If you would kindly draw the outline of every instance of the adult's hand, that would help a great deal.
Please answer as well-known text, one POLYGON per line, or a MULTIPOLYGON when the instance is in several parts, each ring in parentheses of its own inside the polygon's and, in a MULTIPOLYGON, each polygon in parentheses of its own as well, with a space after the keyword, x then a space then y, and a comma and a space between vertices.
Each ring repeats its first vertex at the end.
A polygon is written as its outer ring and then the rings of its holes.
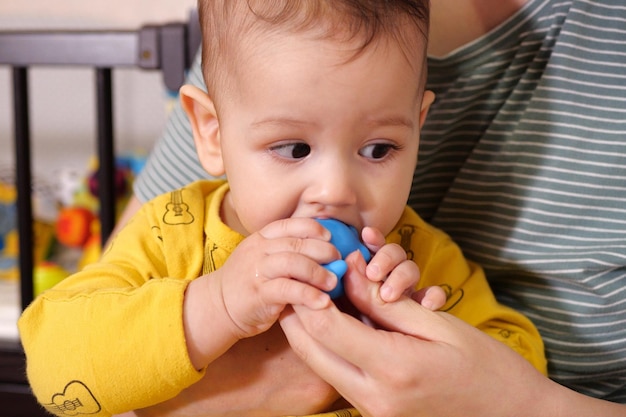
POLYGON ((547 379, 512 349, 448 314, 428 310, 407 296, 394 303, 385 303, 379 296, 379 283, 374 283, 357 274, 346 275, 346 292, 354 304, 377 324, 378 328, 369 327, 332 306, 326 309, 314 311, 302 306, 295 306, 281 318, 281 325, 292 347, 311 368, 336 388, 339 393, 366 416, 495 416, 530 416, 623 415, 626 410, 623 406, 594 399, 575 393, 547 379))

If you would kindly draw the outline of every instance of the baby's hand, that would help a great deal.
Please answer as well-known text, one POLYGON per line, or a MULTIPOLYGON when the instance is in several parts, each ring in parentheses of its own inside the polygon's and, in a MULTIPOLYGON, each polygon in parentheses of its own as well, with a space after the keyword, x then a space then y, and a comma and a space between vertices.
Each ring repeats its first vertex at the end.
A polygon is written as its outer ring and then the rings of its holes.
POLYGON ((234 327, 234 331, 239 339, 254 336, 269 329, 276 321, 286 305, 291 304, 308 306, 313 309, 326 308, 330 302, 329 296, 324 292, 333 289, 337 282, 335 275, 325 269, 321 265, 340 258, 338 251, 329 243, 330 233, 313 219, 299 218, 291 218, 274 222, 246 238, 233 252, 222 267, 211 274, 208 278, 218 280, 221 290, 221 301, 234 327))
POLYGON ((362 239, 364 243, 374 255, 365 268, 365 275, 370 281, 377 282, 382 282, 380 289, 380 296, 383 301, 390 302, 398 300, 402 294, 412 292, 420 277, 420 273, 419 269, 415 263, 407 259, 406 253, 399 244, 387 244, 384 235, 376 229, 371 227, 365 227, 362 231, 362 239))
POLYGON ((365 276, 372 282, 382 282, 380 289, 380 296, 383 301, 388 302, 396 301, 404 294, 410 296, 424 306, 432 310, 437 310, 445 304, 446 296, 442 288, 436 286, 424 288, 414 293, 414 288, 420 280, 420 271, 416 263, 408 259, 405 251, 399 244, 387 244, 384 235, 375 228, 365 227, 362 232, 363 243, 375 254, 365 268, 365 276))

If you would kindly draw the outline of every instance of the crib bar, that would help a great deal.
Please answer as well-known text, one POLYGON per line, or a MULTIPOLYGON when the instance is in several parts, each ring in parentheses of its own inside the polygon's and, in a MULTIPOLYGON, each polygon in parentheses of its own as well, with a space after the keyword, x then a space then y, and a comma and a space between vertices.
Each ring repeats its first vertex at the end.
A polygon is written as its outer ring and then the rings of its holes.
POLYGON ((25 67, 45 65, 104 67, 110 68, 131 67, 146 69, 160 69, 166 86, 175 92, 183 82, 185 69, 189 66, 188 56, 194 55, 200 42, 198 24, 196 19, 188 24, 176 23, 161 25, 147 25, 136 31, 12 31, 0 33, 0 65, 7 65, 25 67))
POLYGON ((17 210, 19 237, 19 258, 21 305, 24 310, 33 298, 33 255, 34 241, 33 237, 31 187, 32 180, 31 173, 30 128, 28 94, 28 72, 26 67, 13 67, 13 89, 15 154, 16 164, 17 210))
POLYGON ((5 64, 23 66, 43 65, 116 66, 134 66, 138 64, 138 35, 136 31, 112 31, 108 32, 86 31, 60 31, 56 32, 17 31, 13 32, 5 32, 0 39, 0 49, 4 50, 0 56, 0 64, 5 64))
POLYGON ((97 143, 99 160, 98 183, 98 190, 100 202, 101 243, 104 244, 110 235, 115 225, 115 193, 114 172, 115 168, 114 157, 113 110, 112 85, 112 76, 110 68, 96 68, 97 112, 97 143))

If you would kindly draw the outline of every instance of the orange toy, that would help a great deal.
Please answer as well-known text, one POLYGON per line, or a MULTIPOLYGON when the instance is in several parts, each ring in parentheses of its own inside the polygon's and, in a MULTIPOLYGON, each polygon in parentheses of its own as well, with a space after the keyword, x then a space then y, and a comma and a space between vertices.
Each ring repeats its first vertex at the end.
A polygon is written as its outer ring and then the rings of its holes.
POLYGON ((60 243, 69 247, 81 248, 87 241, 91 234, 91 224, 96 218, 94 214, 88 209, 80 207, 66 207, 60 209, 56 225, 56 237, 60 243))

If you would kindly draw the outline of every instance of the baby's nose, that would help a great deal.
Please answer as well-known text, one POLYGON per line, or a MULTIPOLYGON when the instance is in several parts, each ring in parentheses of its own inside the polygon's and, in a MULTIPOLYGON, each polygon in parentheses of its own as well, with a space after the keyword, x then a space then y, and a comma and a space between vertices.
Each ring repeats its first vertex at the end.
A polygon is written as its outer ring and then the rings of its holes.
POLYGON ((320 171, 316 176, 312 194, 314 200, 317 203, 330 206, 342 206, 351 205, 356 203, 356 192, 355 175, 346 167, 341 167, 335 166, 333 167, 327 167, 320 171))

